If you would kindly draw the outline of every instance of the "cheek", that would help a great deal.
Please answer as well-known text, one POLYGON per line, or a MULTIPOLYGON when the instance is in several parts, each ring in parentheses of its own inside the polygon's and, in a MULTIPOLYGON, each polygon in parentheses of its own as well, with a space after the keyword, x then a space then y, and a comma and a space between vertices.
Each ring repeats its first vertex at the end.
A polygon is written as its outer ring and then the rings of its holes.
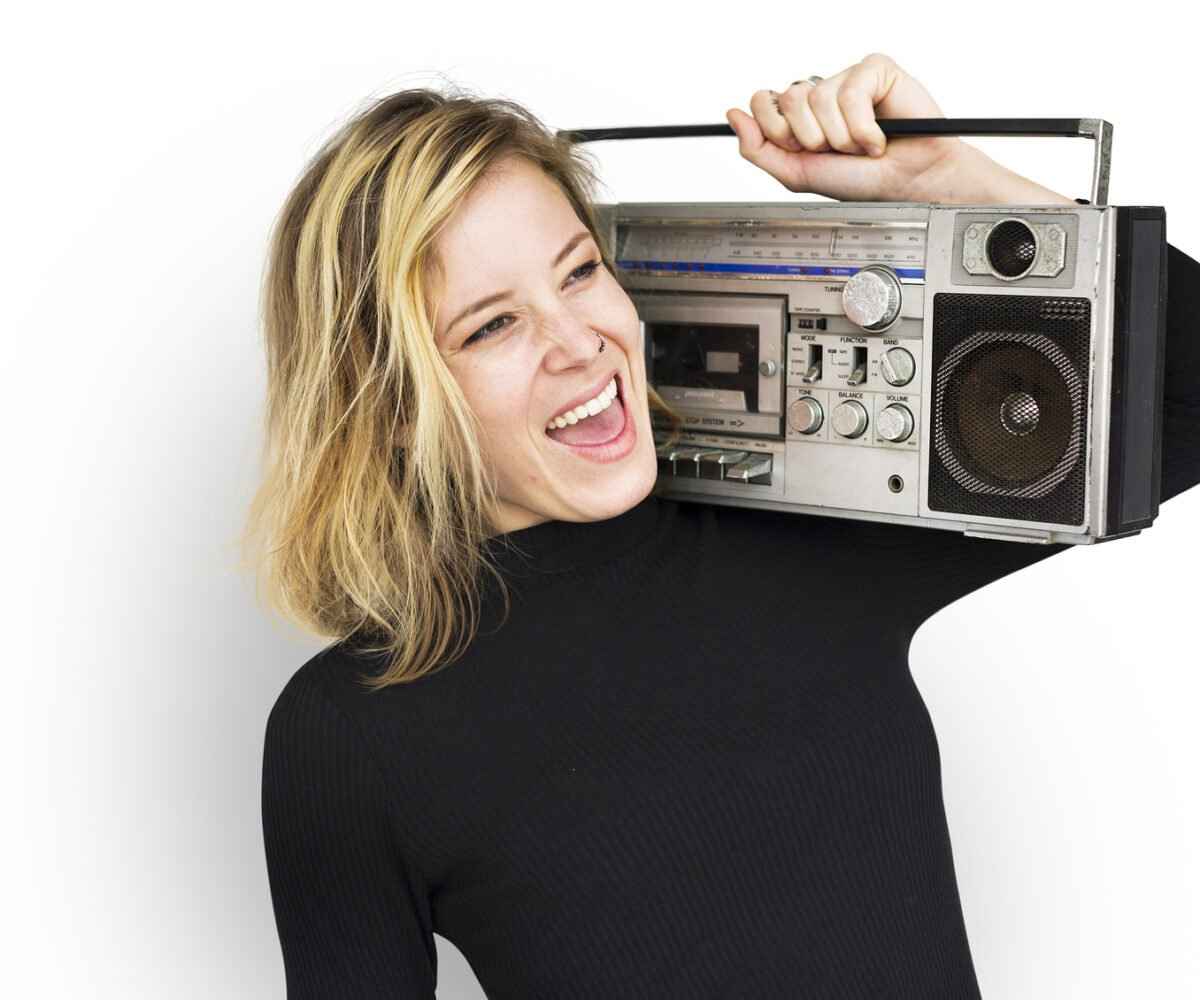
POLYGON ((459 376, 459 383, 473 412, 481 426, 482 443, 489 452, 498 454, 517 446, 529 419, 529 386, 526 380, 508 372, 481 369, 459 376))

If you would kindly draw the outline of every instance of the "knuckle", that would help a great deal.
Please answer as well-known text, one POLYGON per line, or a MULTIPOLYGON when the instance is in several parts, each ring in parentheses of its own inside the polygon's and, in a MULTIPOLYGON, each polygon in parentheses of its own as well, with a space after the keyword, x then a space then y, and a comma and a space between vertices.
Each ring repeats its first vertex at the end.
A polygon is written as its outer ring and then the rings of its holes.
POLYGON ((835 90, 823 82, 823 83, 813 86, 808 95, 808 104, 815 109, 829 109, 836 105, 836 95, 835 90))

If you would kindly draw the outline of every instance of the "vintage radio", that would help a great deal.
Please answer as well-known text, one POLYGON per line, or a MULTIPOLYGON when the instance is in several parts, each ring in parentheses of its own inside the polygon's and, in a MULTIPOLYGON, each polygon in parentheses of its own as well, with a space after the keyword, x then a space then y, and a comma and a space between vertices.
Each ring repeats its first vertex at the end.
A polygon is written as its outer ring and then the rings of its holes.
MULTIPOLYGON (((647 379, 685 418, 682 436, 674 440, 658 425, 659 494, 679 499, 920 525, 1015 541, 1088 543, 1128 535, 1150 526, 1158 512, 1167 270, 1164 208, 1106 205, 1111 125, 1096 119, 1014 120, 926 119, 879 121, 885 135, 1078 135, 1096 140, 1091 203, 1068 205, 951 205, 882 202, 632 203, 599 206, 621 282, 635 302, 643 324, 647 379)), ((728 125, 566 131, 573 140, 733 134, 728 125)))

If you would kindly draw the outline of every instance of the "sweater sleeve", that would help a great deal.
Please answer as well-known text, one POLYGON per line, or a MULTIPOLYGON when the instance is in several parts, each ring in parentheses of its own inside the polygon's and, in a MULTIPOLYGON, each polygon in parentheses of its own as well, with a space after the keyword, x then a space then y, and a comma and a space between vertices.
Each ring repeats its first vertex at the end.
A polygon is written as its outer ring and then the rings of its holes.
POLYGON ((281 945, 289 1000, 397 998, 431 1000, 435 995, 437 959, 426 892, 406 866, 393 813, 394 793, 359 733, 306 668, 301 668, 280 694, 268 717, 262 764, 262 822, 270 888, 281 945))
MULTIPOLYGON (((1200 482, 1200 263, 1168 244, 1168 284, 1162 437, 1161 502, 1166 501, 1200 482)), ((985 585, 1033 563, 1076 547, 1069 544, 1042 545, 968 537, 956 532, 913 527, 902 547, 921 586, 910 595, 918 623, 952 602, 985 585)))

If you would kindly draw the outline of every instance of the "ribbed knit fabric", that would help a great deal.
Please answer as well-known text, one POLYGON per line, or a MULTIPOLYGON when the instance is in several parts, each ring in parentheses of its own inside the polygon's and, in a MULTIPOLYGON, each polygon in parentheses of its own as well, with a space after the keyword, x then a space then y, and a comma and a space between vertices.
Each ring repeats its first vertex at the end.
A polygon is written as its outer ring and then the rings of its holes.
MULTIPOLYGON (((413 683, 368 695, 354 679, 380 666, 345 642, 332 645, 295 672, 270 712, 263 759, 263 826, 271 889, 291 1000, 433 998, 436 979, 434 931, 457 944, 492 1000, 764 998, 962 1000, 979 996, 955 881, 934 732, 907 665, 909 642, 920 623, 948 602, 1023 567, 1071 548, 971 539, 949 531, 668 501, 652 496, 614 519, 589 523, 551 522, 508 534, 493 546, 515 593, 512 612, 502 627, 490 588, 484 626, 463 659, 413 683)), ((1200 265, 1171 248, 1164 499, 1200 481, 1200 265)))

